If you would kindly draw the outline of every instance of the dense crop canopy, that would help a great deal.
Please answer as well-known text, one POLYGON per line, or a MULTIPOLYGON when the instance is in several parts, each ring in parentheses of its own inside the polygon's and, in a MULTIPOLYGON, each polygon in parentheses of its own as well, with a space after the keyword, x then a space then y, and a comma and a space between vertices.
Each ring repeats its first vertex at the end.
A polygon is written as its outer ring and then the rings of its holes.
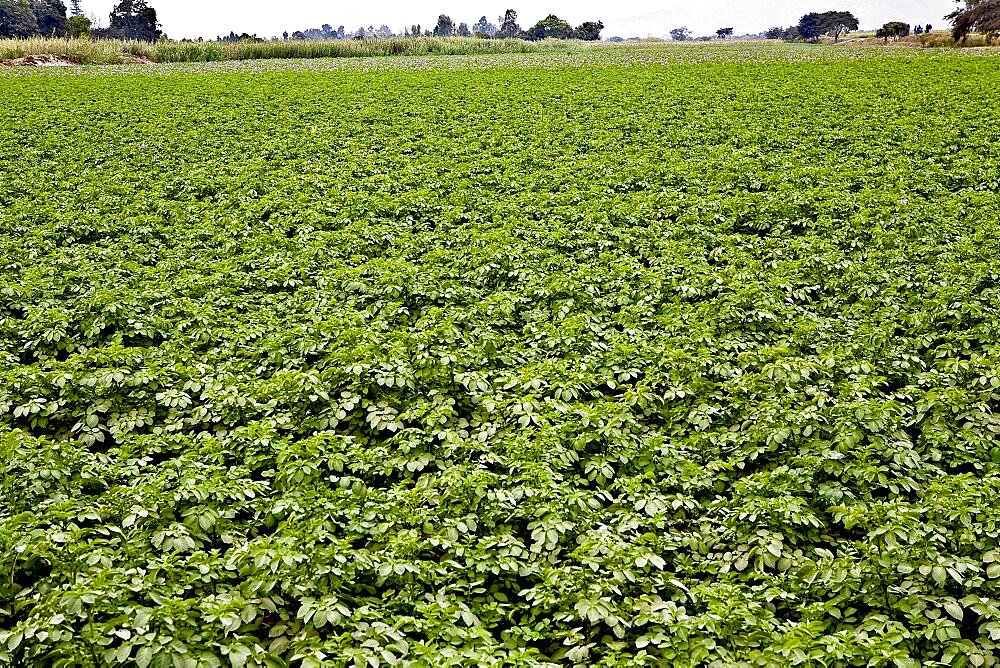
POLYGON ((151 73, 0 76, 0 663, 78 665, 543 665, 865 665, 990 664, 1000 632, 1000 350, 1000 120, 1000 59, 951 55, 861 57, 847 50, 796 63, 797 45, 768 57, 702 58, 696 51, 616 51, 601 64, 521 66, 498 56, 486 67, 367 72, 155 70, 151 73))

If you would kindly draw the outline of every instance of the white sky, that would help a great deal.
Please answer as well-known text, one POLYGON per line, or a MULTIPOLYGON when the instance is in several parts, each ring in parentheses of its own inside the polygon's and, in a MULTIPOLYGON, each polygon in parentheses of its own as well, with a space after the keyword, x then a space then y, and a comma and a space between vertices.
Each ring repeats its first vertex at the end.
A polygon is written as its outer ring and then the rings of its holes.
MULTIPOLYGON (((255 0, 147 0, 157 11, 165 31, 171 38, 198 37, 213 38, 233 31, 267 37, 328 24, 336 28, 343 24, 351 32, 362 26, 387 24, 394 32, 400 32, 403 27, 418 23, 425 29, 432 28, 439 14, 446 13, 456 22, 474 23, 483 14, 492 22, 509 6, 518 12, 520 26, 527 27, 552 12, 576 25, 587 20, 602 20, 607 27, 601 36, 665 36, 672 27, 687 26, 696 34, 712 34, 717 28, 733 26, 736 34, 757 33, 771 26, 796 24, 801 15, 810 11, 853 10, 863 28, 875 28, 890 20, 947 27, 942 17, 954 8, 953 0, 897 0, 890 2, 875 0, 753 0, 741 2, 733 0, 620 0, 616 2, 597 2, 593 0, 483 0, 473 3, 450 0, 372 0, 368 2, 338 3, 319 0, 284 0, 280 2, 255 0)), ((87 14, 96 14, 104 26, 115 0, 81 0, 87 14)))

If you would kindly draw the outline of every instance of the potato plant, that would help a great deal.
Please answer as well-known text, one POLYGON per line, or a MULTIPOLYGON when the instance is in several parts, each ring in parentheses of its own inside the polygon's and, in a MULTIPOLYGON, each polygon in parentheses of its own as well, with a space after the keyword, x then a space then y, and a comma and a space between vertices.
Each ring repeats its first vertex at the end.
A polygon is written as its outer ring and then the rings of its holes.
POLYGON ((599 61, 504 57, 435 66, 192 68, 0 75, 0 664, 162 667, 376 665, 559 666, 995 666, 1000 632, 1000 95, 1000 59, 981 55, 816 50, 789 47, 606 50, 599 61))

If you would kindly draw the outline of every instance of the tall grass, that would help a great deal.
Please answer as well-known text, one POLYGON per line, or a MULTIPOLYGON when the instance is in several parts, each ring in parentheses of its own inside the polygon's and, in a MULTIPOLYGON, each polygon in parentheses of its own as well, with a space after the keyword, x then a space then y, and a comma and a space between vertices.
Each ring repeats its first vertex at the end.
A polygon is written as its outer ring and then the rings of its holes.
MULTIPOLYGON (((207 45, 212 46, 221 46, 227 60, 290 58, 349 57, 365 57, 399 55, 472 55, 498 53, 525 53, 569 50, 575 44, 553 41, 532 43, 520 40, 488 40, 472 38, 416 38, 398 37, 387 39, 308 41, 254 42, 242 42, 207 45)), ((159 59, 158 54, 153 56, 154 61, 159 59)))
POLYGON ((956 43, 950 32, 935 32, 918 35, 912 35, 905 39, 924 47, 976 47, 993 46, 998 44, 998 40, 988 35, 984 35, 976 33, 971 34, 962 42, 956 43))
POLYGON ((52 54, 78 64, 117 64, 143 60, 158 62, 202 62, 234 60, 297 58, 330 58, 405 55, 474 55, 500 53, 529 53, 578 50, 589 48, 591 43, 560 40, 529 42, 521 40, 492 40, 454 37, 440 38, 430 37, 351 40, 250 42, 165 42, 155 43, 76 39, 59 39, 35 37, 27 39, 0 39, 0 61, 32 55, 52 54))
MULTIPOLYGON (((98 41, 83 39, 64 39, 37 37, 23 39, 0 39, 0 60, 7 60, 32 55, 40 55, 49 54, 63 57, 71 62, 83 64, 113 64, 125 62, 128 58, 124 55, 125 43, 113 41, 98 41)), ((135 43, 137 49, 141 43, 135 43)))

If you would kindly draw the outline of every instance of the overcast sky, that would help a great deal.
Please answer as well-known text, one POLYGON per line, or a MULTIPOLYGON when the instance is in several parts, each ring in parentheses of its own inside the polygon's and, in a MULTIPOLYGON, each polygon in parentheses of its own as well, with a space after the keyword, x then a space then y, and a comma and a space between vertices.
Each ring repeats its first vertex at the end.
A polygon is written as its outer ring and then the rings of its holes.
MULTIPOLYGON (((454 21, 472 23, 485 14, 493 24, 507 7, 516 9, 521 27, 527 27, 552 12, 576 25, 586 20, 602 20, 606 26, 603 36, 665 36, 672 27, 687 26, 696 34, 709 34, 721 27, 733 27, 736 34, 757 33, 771 26, 796 24, 800 15, 808 12, 841 9, 853 11, 864 28, 874 28, 892 20, 946 27, 942 17, 953 9, 952 0, 901 0, 886 2, 875 0, 691 0, 621 0, 613 2, 598 2, 594 0, 546 0, 530 2, 518 0, 462 2, 454 0, 372 0, 368 2, 341 3, 318 0, 147 0, 157 11, 165 32, 172 38, 197 37, 213 38, 233 31, 267 37, 329 23, 335 28, 342 24, 351 32, 362 26, 387 24, 395 33, 415 23, 431 29, 440 13, 448 14, 454 21)), ((104 26, 115 0, 81 0, 85 13, 97 15, 104 26)))

